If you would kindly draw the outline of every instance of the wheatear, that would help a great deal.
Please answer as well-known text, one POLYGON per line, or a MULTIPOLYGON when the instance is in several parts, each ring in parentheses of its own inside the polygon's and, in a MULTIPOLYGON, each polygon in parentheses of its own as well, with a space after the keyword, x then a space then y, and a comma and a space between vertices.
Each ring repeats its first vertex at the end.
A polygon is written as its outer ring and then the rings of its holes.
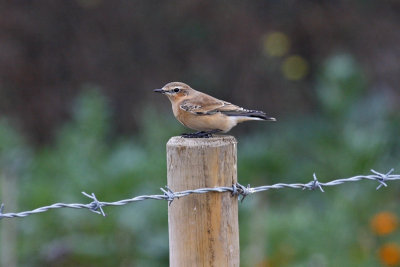
POLYGON ((187 134, 182 134, 183 137, 194 138, 211 137, 213 133, 221 132, 226 133, 239 123, 246 121, 253 120, 276 121, 274 117, 268 117, 263 111, 249 110, 245 109, 225 101, 220 100, 201 92, 192 89, 189 85, 179 82, 172 82, 167 84, 161 89, 155 89, 154 92, 165 94, 171 102, 173 113, 177 120, 187 127, 199 131, 199 132, 187 134))

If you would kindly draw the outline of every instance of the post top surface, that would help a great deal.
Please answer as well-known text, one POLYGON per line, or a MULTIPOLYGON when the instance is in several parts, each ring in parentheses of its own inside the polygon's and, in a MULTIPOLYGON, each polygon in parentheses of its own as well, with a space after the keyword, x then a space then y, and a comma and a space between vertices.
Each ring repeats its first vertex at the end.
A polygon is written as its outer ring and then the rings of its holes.
POLYGON ((227 145, 232 143, 237 144, 237 140, 232 136, 228 135, 214 135, 213 137, 209 138, 183 138, 185 137, 177 136, 171 137, 167 143, 167 146, 180 146, 191 147, 204 146, 215 147, 227 145))

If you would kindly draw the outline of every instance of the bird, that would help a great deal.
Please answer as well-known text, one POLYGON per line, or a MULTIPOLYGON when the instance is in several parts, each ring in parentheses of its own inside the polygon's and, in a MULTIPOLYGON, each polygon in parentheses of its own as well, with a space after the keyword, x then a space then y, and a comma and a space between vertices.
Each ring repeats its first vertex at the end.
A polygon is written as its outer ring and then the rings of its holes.
POLYGON ((169 82, 160 89, 155 89, 152 91, 166 95, 172 104, 173 113, 176 119, 186 127, 198 131, 194 133, 185 133, 180 136, 190 138, 208 138, 217 133, 226 133, 239 123, 246 121, 258 120, 263 121, 277 121, 274 117, 268 117, 264 111, 249 110, 211 96, 196 90, 184 83, 180 82, 169 82))

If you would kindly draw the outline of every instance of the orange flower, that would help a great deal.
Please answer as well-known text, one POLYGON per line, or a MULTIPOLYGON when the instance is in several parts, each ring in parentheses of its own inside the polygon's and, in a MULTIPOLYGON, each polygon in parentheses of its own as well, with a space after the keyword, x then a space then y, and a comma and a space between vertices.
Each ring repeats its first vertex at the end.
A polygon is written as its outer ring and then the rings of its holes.
POLYGON ((396 215, 390 212, 380 212, 373 217, 371 221, 371 227, 374 232, 379 235, 386 235, 391 233, 396 229, 398 222, 396 215))
POLYGON ((399 264, 400 262, 400 246, 394 243, 387 243, 380 248, 379 252, 380 260, 381 260, 383 264, 390 266, 394 266, 399 264))

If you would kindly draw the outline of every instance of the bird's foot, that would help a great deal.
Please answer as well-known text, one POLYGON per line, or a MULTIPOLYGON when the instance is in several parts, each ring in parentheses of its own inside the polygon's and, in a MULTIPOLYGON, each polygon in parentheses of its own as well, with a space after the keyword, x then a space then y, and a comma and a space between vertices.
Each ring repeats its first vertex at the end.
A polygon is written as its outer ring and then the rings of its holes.
POLYGON ((217 129, 218 130, 205 131, 201 131, 193 133, 185 133, 181 134, 182 137, 187 138, 211 138, 213 134, 222 131, 217 129))
POLYGON ((212 137, 212 134, 208 132, 202 131, 198 131, 200 132, 190 133, 185 133, 181 134, 182 137, 187 138, 208 138, 212 137))

